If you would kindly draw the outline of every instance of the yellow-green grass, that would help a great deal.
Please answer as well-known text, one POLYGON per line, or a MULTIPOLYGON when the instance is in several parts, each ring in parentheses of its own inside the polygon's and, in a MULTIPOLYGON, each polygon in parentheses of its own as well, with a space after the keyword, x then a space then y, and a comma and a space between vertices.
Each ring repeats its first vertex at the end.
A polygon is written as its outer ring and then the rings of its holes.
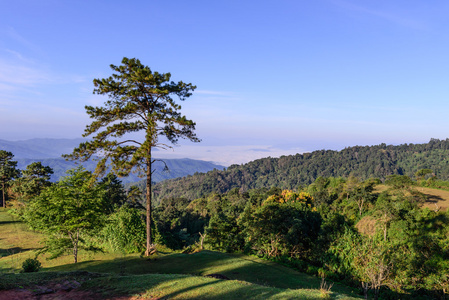
POLYGON ((438 206, 442 211, 446 211, 448 209, 449 205, 449 191, 424 187, 417 187, 416 189, 427 196, 427 198, 426 202, 423 206, 432 209, 437 209, 438 206))
MULTIPOLYGON (((0 247, 2 253, 8 254, 0 258, 1 280, 4 284, 2 288, 8 288, 8 276, 14 276, 15 280, 24 281, 31 276, 51 277, 62 272, 82 270, 110 275, 93 280, 92 287, 87 282, 82 285, 88 288, 101 286, 108 287, 102 293, 144 294, 179 299, 197 298, 204 294, 200 297, 210 299, 243 297, 242 299, 260 298, 283 299, 293 298, 307 299, 306 295, 310 295, 311 299, 325 295, 319 291, 321 279, 298 272, 290 268, 272 262, 249 256, 208 251, 191 254, 169 253, 161 252, 149 259, 141 257, 137 254, 131 255, 125 255, 118 253, 92 254, 81 252, 78 264, 73 264, 71 255, 53 260, 47 260, 40 255, 39 259, 43 265, 43 271, 36 275, 24 274, 8 274, 7 272, 17 272, 21 267, 22 262, 29 257, 34 257, 34 249, 40 247, 39 241, 44 237, 39 234, 28 230, 26 226, 4 210, 0 210, 0 229, 1 234, 0 247), (201 277, 210 274, 221 274, 233 280, 221 280, 201 277), (132 282, 144 280, 134 288, 132 282), (126 279, 131 283, 121 286, 121 282, 126 279), (209 288, 223 292, 207 292, 209 288), (105 280, 112 283, 108 285, 101 280, 105 280)), ((344 286, 335 284, 332 289, 332 298, 348 295, 356 295, 356 292, 344 286)), ((17 286, 17 282, 13 282, 11 286, 17 286)))
POLYGON ((17 268, 17 264, 25 259, 39 247, 40 247, 39 242, 42 238, 41 234, 27 230, 27 226, 15 217, 7 213, 5 209, 1 208, 0 213, 0 270, 4 271, 7 270, 12 270, 17 268))
MULTIPOLYGON (((43 246, 42 242, 44 238, 42 234, 28 229, 28 226, 24 223, 19 221, 18 218, 8 213, 6 209, 0 208, 0 272, 16 272, 21 269, 23 261, 29 258, 33 258, 36 256, 36 252, 43 246)), ((73 257, 69 255, 52 260, 47 260, 48 255, 42 255, 38 257, 44 267, 51 267, 61 265, 69 264, 73 262, 73 257)), ((120 254, 102 253, 96 253, 80 251, 78 260, 81 261, 96 259, 101 259, 105 260, 109 259, 113 259, 120 256, 120 254)))
MULTIPOLYGON (((449 207, 449 191, 444 190, 425 187, 415 187, 413 188, 427 196, 426 201, 423 205, 423 207, 433 210, 438 208, 442 211, 446 211, 449 207)), ((382 184, 376 186, 374 191, 378 193, 389 190, 388 186, 382 184)))

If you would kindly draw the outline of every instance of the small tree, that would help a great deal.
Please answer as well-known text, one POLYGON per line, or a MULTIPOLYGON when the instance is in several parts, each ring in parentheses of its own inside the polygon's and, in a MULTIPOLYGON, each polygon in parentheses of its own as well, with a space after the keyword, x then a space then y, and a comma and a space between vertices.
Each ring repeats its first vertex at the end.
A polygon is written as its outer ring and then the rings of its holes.
POLYGON ((365 295, 365 299, 368 299, 368 290, 374 289, 374 298, 378 299, 381 287, 387 284, 391 273, 393 270, 393 258, 394 248, 386 241, 382 240, 382 237, 378 235, 372 237, 362 236, 357 232, 352 229, 347 228, 344 233, 329 249, 325 258, 326 264, 331 270, 339 272, 347 276, 352 276, 361 283, 365 295))
POLYGON ((20 170, 17 169, 17 161, 12 161, 14 155, 10 152, 4 150, 0 150, 0 183, 2 191, 2 205, 5 209, 6 205, 6 189, 10 182, 12 180, 20 176, 20 170))
POLYGON ((367 181, 361 183, 353 187, 351 191, 349 192, 350 198, 351 199, 356 202, 359 209, 359 216, 361 216, 363 212, 364 207, 367 203, 372 202, 374 197, 372 193, 374 189, 374 182, 372 181, 367 180, 367 181))
POLYGON ((427 176, 425 175, 432 174, 433 174, 433 171, 430 169, 422 169, 418 170, 415 174, 415 177, 417 181, 422 180, 427 176))
POLYGON ((11 189, 15 196, 16 200, 24 202, 40 194, 41 190, 51 185, 50 179, 53 172, 52 168, 48 166, 44 166, 41 162, 34 162, 29 165, 22 172, 22 177, 15 180, 13 185, 11 189))
POLYGON ((104 186, 105 192, 105 200, 108 212, 109 213, 113 213, 117 209, 125 204, 126 200, 126 192, 122 183, 115 174, 109 173, 99 182, 104 186))
POLYGON ((146 230, 147 234, 146 247, 146 255, 148 255, 152 244, 151 229, 152 205, 152 164, 156 161, 152 156, 152 149, 156 147, 166 149, 172 147, 159 139, 164 136, 171 144, 176 144, 179 138, 185 138, 195 142, 200 142, 194 132, 196 124, 179 113, 181 106, 174 101, 173 96, 177 96, 181 100, 188 98, 196 87, 191 84, 170 81, 171 74, 154 72, 147 66, 142 65, 138 59, 123 58, 121 66, 111 65, 111 69, 115 72, 111 77, 102 79, 94 79, 94 93, 101 95, 107 95, 109 98, 104 107, 98 107, 86 106, 87 113, 94 121, 86 127, 84 137, 97 133, 90 142, 81 143, 79 147, 74 149, 73 153, 64 157, 86 161, 96 154, 101 156, 95 172, 99 174, 104 173, 108 160, 111 164, 113 172, 120 176, 127 176, 134 167, 146 175, 146 230), (144 140, 126 139, 122 138, 127 134, 143 131, 145 135, 144 140))
POLYGON ((381 240, 381 237, 364 237, 361 242, 357 246, 355 250, 356 254, 352 263, 356 274, 358 278, 361 282, 365 292, 365 300, 367 297, 367 293, 368 289, 374 289, 374 299, 378 299, 381 286, 386 285, 393 267, 393 263, 391 257, 392 250, 386 241, 381 240))
POLYGON ((409 190, 414 183, 408 176, 404 175, 400 175, 394 174, 396 175, 389 175, 385 181, 385 184, 391 186, 393 189, 404 190, 402 191, 409 190))
POLYGON ((79 249, 94 250, 98 250, 98 248, 87 246, 83 237, 95 230, 101 228, 105 211, 103 187, 95 182, 92 173, 82 168, 68 170, 68 176, 64 177, 61 181, 43 190, 40 195, 33 200, 25 209, 24 218, 29 225, 34 229, 41 231, 48 236, 45 247, 43 251, 52 253, 51 258, 55 258, 70 250, 76 264, 79 249))

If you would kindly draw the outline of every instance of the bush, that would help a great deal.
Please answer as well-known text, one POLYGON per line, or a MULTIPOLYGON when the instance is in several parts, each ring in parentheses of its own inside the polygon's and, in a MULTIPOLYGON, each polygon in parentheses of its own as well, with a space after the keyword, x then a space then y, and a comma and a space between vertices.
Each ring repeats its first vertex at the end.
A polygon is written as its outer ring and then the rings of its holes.
POLYGON ((28 273, 33 272, 37 272, 40 270, 41 266, 40 260, 36 259, 29 258, 25 260, 22 265, 22 272, 28 273))
POLYGON ((141 213, 136 209, 123 206, 108 217, 107 224, 102 230, 100 236, 105 241, 105 245, 110 247, 114 251, 120 251, 124 253, 136 253, 144 250, 145 244, 146 225, 144 221, 141 217, 141 213))

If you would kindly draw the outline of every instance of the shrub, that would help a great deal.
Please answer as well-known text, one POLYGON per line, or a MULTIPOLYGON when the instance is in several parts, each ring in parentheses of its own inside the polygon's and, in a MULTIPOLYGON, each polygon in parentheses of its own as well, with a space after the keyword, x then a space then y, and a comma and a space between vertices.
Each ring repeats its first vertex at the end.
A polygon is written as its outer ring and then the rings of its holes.
POLYGON ((40 260, 36 259, 29 258, 25 260, 22 265, 22 271, 26 273, 34 272, 38 272, 40 270, 41 266, 40 260))
POLYGON ((142 251, 145 246, 145 238, 146 230, 145 223, 141 216, 140 212, 136 209, 123 206, 108 217, 107 224, 103 229, 100 235, 102 238, 111 249, 115 251, 120 251, 124 253, 133 253, 142 251))

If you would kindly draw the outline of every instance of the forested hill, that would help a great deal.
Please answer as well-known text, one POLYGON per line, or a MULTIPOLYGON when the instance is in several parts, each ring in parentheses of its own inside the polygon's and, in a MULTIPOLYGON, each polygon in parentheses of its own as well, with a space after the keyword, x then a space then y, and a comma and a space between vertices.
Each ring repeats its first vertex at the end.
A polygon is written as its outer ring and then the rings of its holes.
MULTIPOLYGON (((178 177, 181 177, 198 172, 206 172, 216 168, 223 169, 224 167, 210 162, 190 159, 164 159, 164 163, 160 161, 156 161, 153 166, 153 171, 154 171, 152 179, 155 182, 178 177), (164 172, 165 163, 169 170, 164 172)), ((40 161, 44 166, 49 166, 53 169, 54 173, 51 177, 52 182, 58 181, 63 176, 67 176, 66 171, 70 169, 78 166, 75 162, 66 160, 62 158, 29 159, 20 158, 22 159, 17 159, 19 169, 24 170, 26 166, 34 162, 40 161)), ((142 179, 135 174, 132 173, 127 176, 119 179, 124 183, 129 183, 141 180, 142 179)), ((90 171, 94 171, 96 166, 97 161, 92 161, 82 162, 83 167, 90 171)))
POLYGON ((225 170, 214 170, 204 174, 199 174, 161 182, 155 185, 155 191, 156 199, 161 199, 167 197, 185 197, 189 199, 195 199, 211 192, 224 193, 233 188, 237 188, 245 190, 256 188, 276 186, 285 189, 293 189, 301 185, 311 184, 317 177, 346 177, 351 174, 362 179, 373 177, 383 179, 392 174, 408 175, 412 178, 416 171, 426 168, 432 169, 439 179, 449 180, 449 139, 443 140, 431 139, 429 143, 423 144, 404 144, 396 146, 383 144, 372 146, 358 146, 346 148, 340 151, 322 150, 309 153, 284 156, 277 158, 266 158, 253 161, 243 165, 233 165, 225 170))

